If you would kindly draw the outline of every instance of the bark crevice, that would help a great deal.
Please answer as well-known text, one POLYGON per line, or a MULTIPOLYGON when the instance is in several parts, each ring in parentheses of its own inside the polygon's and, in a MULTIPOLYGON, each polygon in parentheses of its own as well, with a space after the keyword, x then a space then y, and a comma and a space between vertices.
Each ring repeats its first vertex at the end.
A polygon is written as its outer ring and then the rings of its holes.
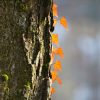
POLYGON ((50 22, 50 13, 52 4, 52 0, 0 0, 0 96, 1 100, 50 100, 50 92, 51 82, 50 63, 51 43, 50 22), (6 75, 8 78, 8 80, 2 80, 2 75, 6 75))

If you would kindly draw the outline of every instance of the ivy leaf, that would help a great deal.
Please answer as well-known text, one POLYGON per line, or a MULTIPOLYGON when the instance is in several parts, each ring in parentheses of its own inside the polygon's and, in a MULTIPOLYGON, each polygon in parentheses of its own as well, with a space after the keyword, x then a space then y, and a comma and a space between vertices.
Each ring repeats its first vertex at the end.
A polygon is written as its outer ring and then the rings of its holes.
POLYGON ((61 71, 62 67, 61 62, 57 60, 54 65, 54 70, 61 71))
POLYGON ((52 43, 56 44, 57 46, 58 42, 58 34, 52 34, 52 43))
POLYGON ((66 28, 67 32, 68 30, 68 24, 67 19, 63 16, 60 20, 60 24, 65 28, 66 28))
POLYGON ((53 15, 57 17, 58 17, 58 6, 55 4, 54 3, 52 8, 53 12, 53 15))
POLYGON ((55 93, 55 88, 53 87, 51 87, 51 95, 55 93))

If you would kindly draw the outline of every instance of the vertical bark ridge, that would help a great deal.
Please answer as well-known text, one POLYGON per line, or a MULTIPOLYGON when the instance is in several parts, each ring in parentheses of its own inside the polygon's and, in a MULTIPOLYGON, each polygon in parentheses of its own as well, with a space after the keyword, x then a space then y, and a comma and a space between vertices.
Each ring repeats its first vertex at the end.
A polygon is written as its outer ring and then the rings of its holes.
POLYGON ((49 30, 50 28, 50 13, 52 2, 52 0, 0 0, 0 96, 1 100, 50 100, 50 88, 51 84, 50 63, 51 41, 51 35, 49 30))

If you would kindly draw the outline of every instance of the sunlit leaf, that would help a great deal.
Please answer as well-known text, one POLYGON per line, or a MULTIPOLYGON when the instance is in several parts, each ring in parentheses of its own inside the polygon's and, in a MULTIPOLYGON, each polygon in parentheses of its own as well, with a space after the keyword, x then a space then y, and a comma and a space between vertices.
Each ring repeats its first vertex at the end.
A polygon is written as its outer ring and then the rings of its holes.
POLYGON ((63 16, 60 20, 60 24, 65 28, 66 28, 67 32, 68 30, 68 24, 67 19, 63 16))
POLYGON ((52 11, 53 9, 53 15, 57 17, 58 17, 58 8, 56 4, 53 4, 52 11))
POLYGON ((58 34, 52 34, 52 43, 57 44, 58 44, 58 34))
POLYGON ((54 65, 54 69, 58 71, 61 71, 62 67, 61 62, 57 60, 54 65))
POLYGON ((56 71, 52 71, 51 73, 52 77, 52 82, 54 82, 56 80, 57 76, 57 72, 56 71))
POLYGON ((61 47, 53 49, 53 51, 52 52, 57 55, 58 55, 62 58, 64 58, 64 54, 62 48, 61 47))
POLYGON ((56 79, 58 83, 58 84, 62 85, 62 81, 58 76, 56 79))
POLYGON ((53 87, 51 87, 51 95, 55 93, 55 88, 53 87))
MULTIPOLYGON (((58 77, 58 71, 61 71, 62 69, 62 65, 60 61, 58 60, 57 59, 54 64, 54 55, 55 57, 56 55, 61 57, 62 59, 64 56, 64 55, 63 51, 61 47, 58 47, 58 42, 59 42, 58 38, 58 34, 52 34, 52 43, 57 45, 53 45, 52 48, 51 59, 50 64, 53 64, 54 66, 53 72, 52 70, 51 72, 52 78, 52 82, 57 81, 59 85, 60 84, 61 85, 62 84, 62 80, 58 77), (58 48, 54 48, 54 46, 56 47, 58 48)), ((53 15, 55 19, 54 20, 53 25, 54 27, 57 23, 57 21, 58 17, 57 19, 58 15, 58 8, 56 4, 53 4, 52 11, 53 9, 53 15)), ((65 28, 66 28, 67 32, 68 30, 68 24, 67 19, 63 16, 60 20, 60 24, 65 28)), ((53 94, 55 93, 55 88, 51 87, 51 91, 50 89, 52 95, 53 94)))

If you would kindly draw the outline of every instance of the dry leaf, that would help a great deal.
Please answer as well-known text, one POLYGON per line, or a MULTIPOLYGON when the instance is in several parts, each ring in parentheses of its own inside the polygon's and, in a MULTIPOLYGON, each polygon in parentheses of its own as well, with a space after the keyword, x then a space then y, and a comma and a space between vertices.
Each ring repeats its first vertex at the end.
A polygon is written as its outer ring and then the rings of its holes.
POLYGON ((58 34, 52 34, 52 43, 57 44, 58 44, 58 34))
POLYGON ((53 15, 57 17, 58 17, 58 8, 56 4, 53 4, 52 11, 53 9, 53 15))
POLYGON ((57 60, 54 65, 54 70, 61 71, 62 67, 61 62, 57 60))
POLYGON ((63 25, 64 29, 65 27, 68 32, 68 24, 67 19, 63 16, 60 20, 60 24, 63 25))

